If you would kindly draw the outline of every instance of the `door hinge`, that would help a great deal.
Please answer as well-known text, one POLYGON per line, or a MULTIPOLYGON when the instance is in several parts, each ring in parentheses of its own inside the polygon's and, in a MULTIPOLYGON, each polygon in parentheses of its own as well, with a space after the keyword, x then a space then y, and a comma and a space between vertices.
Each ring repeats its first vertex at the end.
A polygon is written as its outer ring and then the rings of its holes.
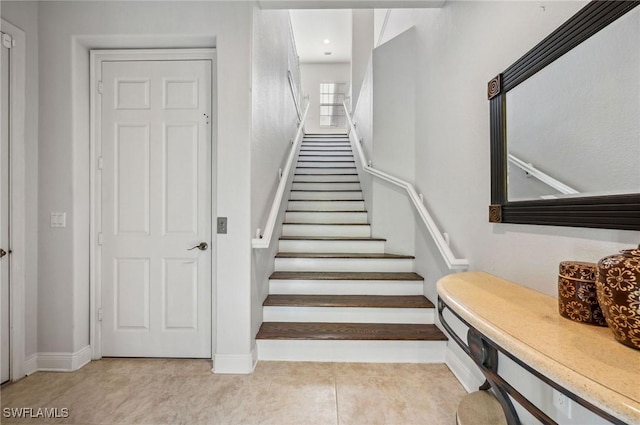
POLYGON ((101 322, 103 319, 103 315, 102 308, 99 308, 97 314, 98 312, 98 322, 101 322))
POLYGON ((102 170, 104 165, 103 157, 98 157, 97 160, 97 168, 100 170, 102 170))
POLYGON ((103 245, 103 233, 101 232, 100 231, 97 235, 97 241, 98 245, 103 245))
POLYGON ((2 33, 2 45, 6 48, 11 49, 14 45, 15 47, 15 42, 9 34, 2 33))
POLYGON ((98 92, 99 94, 103 94, 103 83, 102 81, 98 81, 98 92))

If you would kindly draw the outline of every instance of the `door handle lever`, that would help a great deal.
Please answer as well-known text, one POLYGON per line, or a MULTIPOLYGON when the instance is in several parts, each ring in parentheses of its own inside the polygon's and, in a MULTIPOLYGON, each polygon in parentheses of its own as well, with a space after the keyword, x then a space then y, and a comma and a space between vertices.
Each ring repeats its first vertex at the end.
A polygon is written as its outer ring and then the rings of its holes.
POLYGON ((5 257, 3 256, 7 255, 7 253, 4 249, 0 248, 0 258, 5 257))
POLYGON ((189 250, 193 250, 197 248, 198 249, 202 251, 204 251, 208 249, 208 244, 205 242, 201 242, 201 243, 193 247, 188 249, 189 250))

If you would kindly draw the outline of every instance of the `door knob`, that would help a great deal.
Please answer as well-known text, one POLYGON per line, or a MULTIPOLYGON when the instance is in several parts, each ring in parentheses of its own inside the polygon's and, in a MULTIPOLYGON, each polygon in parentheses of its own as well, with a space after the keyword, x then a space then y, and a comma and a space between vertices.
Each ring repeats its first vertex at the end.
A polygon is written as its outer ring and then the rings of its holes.
POLYGON ((5 257, 3 256, 7 255, 7 252, 3 249, 0 248, 0 258, 5 257))
POLYGON ((198 249, 202 251, 204 251, 208 249, 208 244, 205 242, 201 242, 201 243, 193 247, 188 249, 188 250, 192 250, 197 248, 198 249))

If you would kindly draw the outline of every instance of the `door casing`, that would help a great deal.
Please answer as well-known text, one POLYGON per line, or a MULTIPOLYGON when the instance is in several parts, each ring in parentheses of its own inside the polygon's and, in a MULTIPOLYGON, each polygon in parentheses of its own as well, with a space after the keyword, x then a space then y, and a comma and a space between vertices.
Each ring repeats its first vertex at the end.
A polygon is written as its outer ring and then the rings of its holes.
POLYGON ((9 120, 10 124, 9 142, 10 148, 10 224, 10 243, 11 254, 9 291, 10 289, 10 331, 9 335, 10 347, 10 375, 9 380, 12 382, 22 378, 28 372, 25 367, 26 315, 25 290, 26 284, 26 221, 25 217, 26 209, 26 155, 25 150, 26 82, 26 36, 24 31, 2 19, 1 24, 2 32, 10 34, 14 42, 10 52, 10 99, 9 104, 10 116, 9 120))
MULTIPOLYGON (((99 177, 98 148, 101 142, 101 104, 98 92, 101 75, 102 62, 108 61, 212 60, 211 100, 211 172, 211 220, 215 216, 216 206, 216 156, 217 112, 216 94, 217 90, 216 52, 214 48, 198 49, 137 49, 115 50, 90 50, 90 57, 90 222, 90 306, 89 319, 90 343, 93 359, 100 359, 102 355, 101 330, 99 317, 102 305, 101 296, 101 248, 98 242, 98 235, 101 231, 100 220, 101 208, 101 181, 99 177)), ((216 283, 216 234, 212 231, 211 250, 211 318, 212 322, 211 349, 212 360, 215 353, 215 321, 216 313, 215 309, 216 283)))

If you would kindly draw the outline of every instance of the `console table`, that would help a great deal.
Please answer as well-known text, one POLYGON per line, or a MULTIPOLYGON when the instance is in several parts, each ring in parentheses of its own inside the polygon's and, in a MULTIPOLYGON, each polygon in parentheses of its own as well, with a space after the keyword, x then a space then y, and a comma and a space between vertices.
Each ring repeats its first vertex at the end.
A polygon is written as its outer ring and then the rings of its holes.
POLYGON ((446 276, 438 282, 438 308, 441 321, 453 339, 474 361, 486 377, 485 388, 491 386, 503 409, 510 425, 520 423, 511 400, 516 401, 542 423, 555 424, 553 420, 521 394, 499 374, 498 351, 508 357, 528 372, 595 414, 615 424, 640 424, 640 352, 615 342, 612 332, 607 328, 576 323, 559 316, 557 299, 483 272, 470 272, 446 276), (454 332, 443 314, 447 309, 468 327, 467 342, 454 332))

